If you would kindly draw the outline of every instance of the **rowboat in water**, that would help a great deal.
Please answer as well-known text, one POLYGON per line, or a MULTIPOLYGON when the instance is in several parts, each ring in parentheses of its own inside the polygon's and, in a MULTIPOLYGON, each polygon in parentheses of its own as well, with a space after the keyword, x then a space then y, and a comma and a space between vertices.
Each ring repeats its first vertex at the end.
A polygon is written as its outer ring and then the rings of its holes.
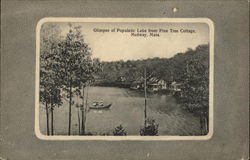
POLYGON ((98 102, 100 103, 96 102, 95 102, 92 104, 93 105, 88 108, 93 109, 109 109, 111 107, 112 103, 105 105, 104 106, 103 102, 98 102))

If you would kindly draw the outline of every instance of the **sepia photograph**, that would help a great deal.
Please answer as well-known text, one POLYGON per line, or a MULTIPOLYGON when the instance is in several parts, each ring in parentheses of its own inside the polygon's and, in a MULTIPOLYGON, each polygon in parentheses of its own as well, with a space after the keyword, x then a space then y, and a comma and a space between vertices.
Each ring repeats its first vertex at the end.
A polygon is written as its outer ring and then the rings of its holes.
POLYGON ((134 19, 118 18, 107 19, 89 18, 44 18, 37 24, 36 39, 37 48, 36 85, 36 98, 35 131, 37 136, 43 139, 63 139, 72 138, 81 139, 146 140, 167 140, 176 139, 185 140, 206 139, 211 138, 213 130, 213 28, 211 20, 195 18, 191 19, 163 18, 134 19))

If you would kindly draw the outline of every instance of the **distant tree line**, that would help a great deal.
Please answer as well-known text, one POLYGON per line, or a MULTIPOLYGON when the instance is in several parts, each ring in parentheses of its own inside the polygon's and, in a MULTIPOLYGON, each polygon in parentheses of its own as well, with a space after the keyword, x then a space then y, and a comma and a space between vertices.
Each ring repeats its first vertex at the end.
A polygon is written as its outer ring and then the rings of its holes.
POLYGON ((193 62, 194 61, 200 61, 201 65, 208 66, 208 52, 209 48, 208 45, 199 45, 195 50, 189 49, 184 53, 177 53, 174 57, 168 58, 159 58, 159 57, 140 60, 132 60, 124 61, 122 60, 118 61, 106 62, 102 62, 102 71, 98 73, 99 83, 114 83, 118 81, 120 77, 125 77, 124 83, 130 83, 141 77, 144 67, 147 67, 147 72, 152 75, 158 78, 166 81, 170 81, 183 82, 187 78, 188 70, 193 62))

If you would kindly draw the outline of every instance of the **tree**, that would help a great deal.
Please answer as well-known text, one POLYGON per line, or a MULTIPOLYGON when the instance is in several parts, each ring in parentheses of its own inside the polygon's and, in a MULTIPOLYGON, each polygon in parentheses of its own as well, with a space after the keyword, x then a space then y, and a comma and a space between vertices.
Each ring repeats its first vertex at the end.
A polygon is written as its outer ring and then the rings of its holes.
POLYGON ((46 75, 44 72, 43 74, 40 70, 40 102, 45 105, 46 115, 46 123, 47 131, 47 135, 50 135, 49 117, 49 97, 48 88, 47 86, 48 82, 46 81, 47 79, 43 77, 47 77, 46 76, 46 75), (45 76, 43 75, 45 74, 45 76))
POLYGON ((56 83, 58 82, 55 80, 50 84, 49 91, 49 100, 50 98, 49 102, 50 106, 51 118, 51 135, 54 135, 54 108, 57 106, 58 107, 62 105, 62 102, 60 86, 60 85, 56 83))
POLYGON ((199 45, 194 52, 194 56, 186 61, 186 63, 185 67, 186 71, 184 75, 185 77, 184 79, 185 81, 181 89, 181 93, 180 98, 185 109, 200 116, 201 132, 202 135, 207 134, 208 130, 208 118, 209 86, 209 72, 208 57, 209 49, 208 45, 199 45))
POLYGON ((69 114, 68 131, 68 135, 72 134, 71 133, 71 116, 72 98, 74 94, 78 93, 79 95, 81 94, 80 90, 83 88, 84 84, 89 78, 89 76, 91 72, 90 68, 91 62, 91 54, 90 49, 88 45, 84 40, 84 38, 81 32, 81 27, 79 26, 72 26, 70 23, 69 26, 70 28, 67 34, 65 39, 59 43, 60 57, 58 58, 59 66, 60 71, 58 72, 63 85, 63 89, 66 93, 66 96, 69 100, 69 114))
POLYGON ((158 134, 158 128, 159 124, 156 123, 155 119, 154 119, 151 117, 149 117, 148 119, 147 117, 146 124, 143 128, 140 129, 140 135, 143 136, 157 136, 158 134))
POLYGON ((116 136, 126 136, 127 134, 126 130, 125 129, 122 125, 120 125, 116 127, 113 131, 113 135, 116 136))
POLYGON ((44 104, 45 104, 46 112, 47 131, 47 135, 50 135, 50 129, 49 129, 51 126, 51 134, 52 136, 54 132, 53 121, 53 111, 55 106, 60 106, 62 103, 60 93, 60 83, 58 83, 58 78, 56 72, 57 72, 54 67, 56 63, 55 59, 58 53, 58 49, 57 45, 61 38, 60 36, 60 32, 61 32, 57 25, 53 24, 44 24, 41 29, 41 35, 40 56, 40 102, 44 104), (49 128, 49 125, 49 112, 51 115, 51 124, 49 128))
POLYGON ((77 104, 76 106, 77 110, 78 124, 78 133, 80 136, 81 132, 81 124, 80 111, 81 106, 77 104))

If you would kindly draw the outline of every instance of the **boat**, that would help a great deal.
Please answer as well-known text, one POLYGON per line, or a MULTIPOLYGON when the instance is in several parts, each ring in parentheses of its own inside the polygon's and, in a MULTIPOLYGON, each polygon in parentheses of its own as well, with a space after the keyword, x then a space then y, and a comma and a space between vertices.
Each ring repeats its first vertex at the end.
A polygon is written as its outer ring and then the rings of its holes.
POLYGON ((104 106, 103 102, 95 102, 92 104, 93 105, 88 108, 93 109, 109 109, 111 107, 112 103, 105 105, 104 106))

